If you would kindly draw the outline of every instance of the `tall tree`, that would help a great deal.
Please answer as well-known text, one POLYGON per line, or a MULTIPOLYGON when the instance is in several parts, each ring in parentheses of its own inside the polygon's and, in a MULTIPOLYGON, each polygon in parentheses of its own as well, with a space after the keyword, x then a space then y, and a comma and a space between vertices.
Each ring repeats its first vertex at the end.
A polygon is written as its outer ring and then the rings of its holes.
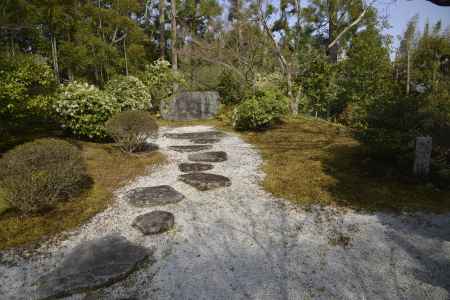
POLYGON ((165 41, 165 8, 166 0, 159 0, 159 45, 160 53, 159 55, 161 59, 165 59, 165 46, 166 48, 165 41))

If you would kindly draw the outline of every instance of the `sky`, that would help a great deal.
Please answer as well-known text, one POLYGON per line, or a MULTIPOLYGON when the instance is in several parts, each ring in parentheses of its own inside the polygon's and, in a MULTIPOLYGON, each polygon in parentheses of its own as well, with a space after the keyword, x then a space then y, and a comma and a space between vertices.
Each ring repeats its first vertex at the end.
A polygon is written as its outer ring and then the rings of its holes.
POLYGON ((387 16, 390 24, 392 28, 385 30, 394 37, 394 47, 398 46, 398 41, 397 36, 403 34, 408 22, 414 15, 419 14, 419 29, 421 30, 428 19, 431 25, 440 20, 442 21, 443 28, 448 28, 450 25, 450 7, 446 7, 438 6, 426 0, 398 0, 394 1, 390 0, 378 0, 376 3, 380 15, 387 16))

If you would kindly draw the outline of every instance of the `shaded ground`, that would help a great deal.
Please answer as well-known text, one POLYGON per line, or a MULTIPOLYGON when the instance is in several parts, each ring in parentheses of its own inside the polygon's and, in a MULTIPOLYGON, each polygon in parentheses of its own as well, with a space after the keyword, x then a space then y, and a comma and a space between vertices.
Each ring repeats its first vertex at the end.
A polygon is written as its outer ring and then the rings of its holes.
MULTIPOLYGON (((187 161, 187 154, 167 150, 168 146, 190 143, 163 138, 158 139, 162 152, 168 155, 168 163, 117 192, 117 201, 109 208, 92 219, 90 223, 71 233, 66 240, 53 244, 44 245, 30 256, 20 256, 13 251, 0 252, 0 293, 10 299, 28 298, 34 291, 33 282, 61 262, 65 254, 82 242, 117 232, 135 243, 155 251, 156 264, 143 266, 126 280, 104 289, 72 297, 71 299, 326 299, 448 299, 450 295, 449 281, 450 233, 449 215, 415 214, 365 214, 337 209, 312 206, 306 211, 267 193, 260 185, 265 175, 261 172, 262 159, 256 150, 236 136, 230 135, 214 145, 213 151, 227 151, 228 161, 214 164, 214 168, 209 172, 229 177, 233 183, 230 187, 201 192, 177 180, 179 173, 178 164, 187 161), (125 195, 132 188, 169 184, 187 197, 183 201, 162 207, 175 215, 175 229, 164 234, 155 236, 144 236, 132 226, 132 220, 140 214, 162 208, 138 208, 130 206, 125 195)), ((175 132, 206 131, 210 127, 191 127, 162 130, 175 132)))
POLYGON ((277 196, 285 198, 299 204, 317 204, 334 205, 372 211, 429 211, 437 213, 450 212, 450 190, 440 190, 429 184, 417 182, 396 173, 386 165, 382 166, 367 159, 362 146, 355 140, 351 136, 347 129, 325 121, 300 118, 291 120, 275 129, 260 133, 242 133, 244 139, 256 145, 261 152, 264 159, 263 171, 267 174, 263 183, 266 190, 277 196))

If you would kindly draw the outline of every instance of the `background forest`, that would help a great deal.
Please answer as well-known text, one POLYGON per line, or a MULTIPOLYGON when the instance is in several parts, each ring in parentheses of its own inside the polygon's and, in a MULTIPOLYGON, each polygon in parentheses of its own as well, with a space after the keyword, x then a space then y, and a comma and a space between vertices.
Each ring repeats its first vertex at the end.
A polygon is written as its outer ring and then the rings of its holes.
POLYGON ((241 130, 266 130, 288 114, 305 114, 344 124, 366 145, 369 157, 394 164, 400 170, 411 167, 415 136, 430 135, 434 138, 433 162, 440 178, 450 178, 450 30, 437 23, 418 28, 418 17, 411 19, 400 41, 399 49, 393 49, 393 37, 382 34, 388 23, 371 2, 359 0, 315 0, 304 2, 297 0, 266 1, 262 0, 233 0, 227 1, 205 0, 140 0, 48 1, 4 0, 0 5, 0 136, 6 137, 1 145, 3 151, 20 142, 16 139, 26 129, 62 125, 70 134, 96 140, 106 139, 104 124, 117 110, 151 110, 157 113, 159 104, 176 90, 218 90, 226 107, 221 117, 241 130))

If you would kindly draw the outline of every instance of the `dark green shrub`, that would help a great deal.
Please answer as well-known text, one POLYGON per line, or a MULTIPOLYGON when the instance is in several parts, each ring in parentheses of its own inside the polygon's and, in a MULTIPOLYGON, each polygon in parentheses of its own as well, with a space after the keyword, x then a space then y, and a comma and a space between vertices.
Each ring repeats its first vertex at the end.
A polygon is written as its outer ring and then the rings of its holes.
POLYGON ((59 200, 65 199, 81 191, 86 181, 87 176, 86 169, 81 152, 77 147, 65 141, 54 139, 40 139, 19 146, 8 152, 0 160, 0 188, 11 206, 15 207, 25 212, 36 212, 45 209, 53 208, 59 200))
POLYGON ((262 91, 258 91, 255 95, 246 99, 236 107, 233 116, 233 127, 238 130, 262 130, 270 128, 275 124, 281 121, 281 119, 289 110, 289 103, 288 98, 284 96, 281 92, 275 89, 267 89, 262 91))
POLYGON ((227 70, 228 71, 223 71, 220 75, 219 79, 219 83, 216 90, 220 93, 221 99, 224 104, 229 104, 238 103, 242 100, 245 88, 245 84, 242 79, 238 78, 238 76, 232 72, 227 70))
POLYGON ((118 113, 108 120, 106 124, 106 131, 115 141, 123 151, 130 152, 136 152, 144 149, 146 144, 146 140, 156 135, 158 130, 158 125, 149 112, 139 111, 126 111, 124 112, 118 113))

